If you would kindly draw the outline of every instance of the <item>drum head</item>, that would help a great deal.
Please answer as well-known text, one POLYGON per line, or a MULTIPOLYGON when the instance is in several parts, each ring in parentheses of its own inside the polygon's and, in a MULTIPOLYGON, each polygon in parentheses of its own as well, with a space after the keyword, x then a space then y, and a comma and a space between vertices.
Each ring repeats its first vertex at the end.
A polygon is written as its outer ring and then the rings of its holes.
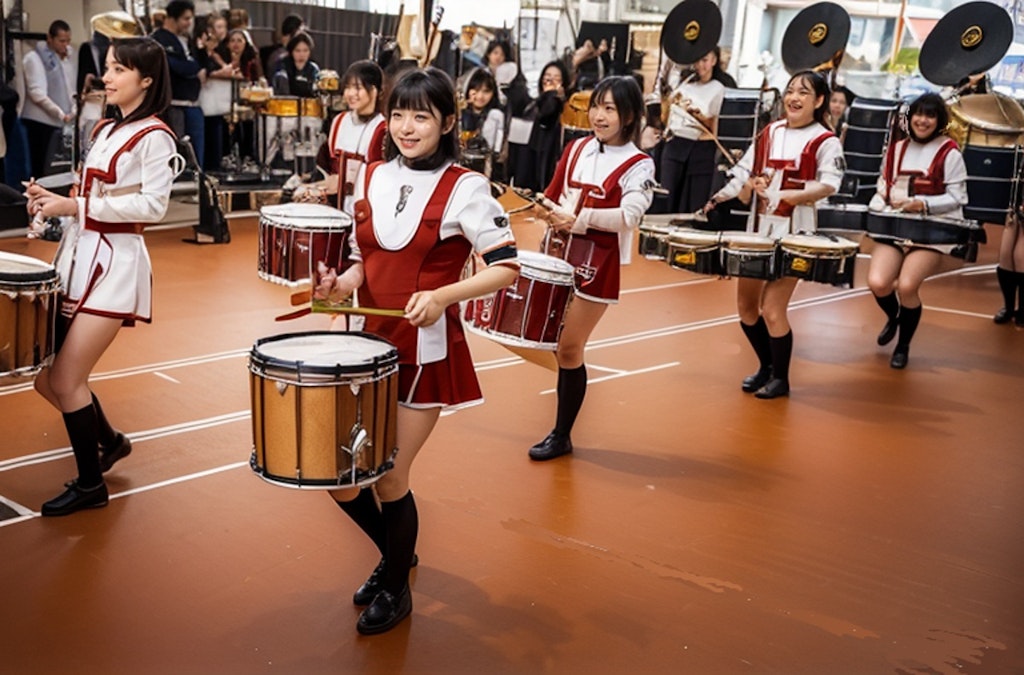
POLYGON ((833 238, 824 236, 798 234, 784 236, 781 241, 781 247, 788 249, 794 249, 812 251, 845 251, 854 250, 858 248, 857 244, 849 240, 838 237, 833 238))
POLYGON ((322 331, 279 335, 257 340, 252 349, 250 369, 255 373, 264 369, 256 366, 269 366, 281 371, 287 371, 295 374, 295 380, 301 382, 304 376, 335 376, 349 374, 368 374, 395 364, 398 359, 397 349, 384 339, 370 334, 322 331))
POLYGON ((260 210, 260 216, 261 220, 293 229, 329 230, 349 228, 352 223, 351 216, 338 209, 323 204, 307 203, 289 203, 263 206, 260 210))
POLYGON ((518 255, 522 276, 529 278, 546 279, 565 285, 571 284, 574 266, 564 260, 538 252, 519 250, 518 255))
POLYGON ((719 244, 721 233, 704 231, 688 228, 675 228, 670 235, 670 241, 673 243, 679 243, 694 246, 713 246, 719 244))
POLYGON ((725 248, 738 249, 768 250, 775 248, 775 240, 755 233, 747 232, 732 232, 726 231, 721 233, 722 239, 722 244, 725 248))
POLYGON ((27 283, 53 280, 57 275, 55 268, 51 265, 40 260, 27 256, 0 251, 0 282, 27 283))

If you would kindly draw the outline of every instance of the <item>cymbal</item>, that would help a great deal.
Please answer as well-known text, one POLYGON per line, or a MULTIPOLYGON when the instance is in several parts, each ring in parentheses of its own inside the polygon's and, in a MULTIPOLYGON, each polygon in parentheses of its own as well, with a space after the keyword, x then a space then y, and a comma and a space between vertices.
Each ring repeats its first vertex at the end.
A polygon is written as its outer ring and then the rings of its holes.
POLYGON ((1004 8, 991 2, 975 1, 956 7, 941 18, 926 38, 919 55, 919 67, 922 75, 931 83, 942 86, 957 84, 967 76, 987 71, 995 65, 1005 56, 1014 36, 1013 20, 1004 8))
POLYGON ((718 6, 709 0, 683 0, 671 10, 661 31, 661 46, 672 61, 678 64, 690 64, 699 60, 717 46, 722 31, 722 16, 718 6))
POLYGON ((802 9, 786 28, 782 43, 782 59, 787 72, 792 74, 798 71, 837 67, 844 51, 849 37, 851 24, 850 16, 844 8, 834 2, 819 2, 802 9))
POLYGON ((91 20, 92 31, 100 33, 111 39, 117 39, 137 37, 143 34, 141 25, 131 15, 123 11, 110 11, 93 16, 91 20))

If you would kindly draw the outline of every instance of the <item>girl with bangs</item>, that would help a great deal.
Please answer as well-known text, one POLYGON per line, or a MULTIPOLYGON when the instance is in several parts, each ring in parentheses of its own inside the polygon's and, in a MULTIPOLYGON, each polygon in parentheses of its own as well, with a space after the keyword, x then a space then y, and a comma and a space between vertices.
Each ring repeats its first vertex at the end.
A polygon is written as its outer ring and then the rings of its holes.
POLYGON ((336 195, 336 206, 351 216, 353 212, 353 198, 356 179, 363 167, 383 159, 383 151, 387 125, 380 109, 384 77, 381 69, 374 61, 362 60, 352 64, 342 76, 343 95, 349 110, 336 116, 332 122, 329 133, 318 159, 318 164, 328 172, 326 187, 327 195, 336 195))
MULTIPOLYGON (((968 202, 966 165, 956 142, 944 134, 949 118, 945 103, 938 94, 924 94, 911 103, 908 113, 908 137, 890 144, 883 165, 876 192, 868 206, 871 211, 931 214, 963 220, 962 206, 968 202)), ((890 363, 892 368, 901 369, 907 366, 910 343, 920 320, 923 306, 918 292, 924 280, 937 271, 943 255, 953 252, 954 246, 924 246, 869 234, 875 243, 868 273, 868 285, 888 320, 877 338, 878 345, 886 345, 899 335, 890 363)))
POLYGON ((457 110, 454 84, 444 72, 430 68, 408 71, 396 83, 388 99, 384 161, 369 165, 356 180, 351 264, 342 274, 321 265, 316 290, 317 297, 340 301, 358 288, 360 305, 372 308, 404 308, 404 318, 367 316, 364 330, 389 340, 399 351, 399 404, 397 424, 398 451, 393 467, 371 487, 332 491, 335 501, 376 545, 382 557, 371 575, 352 597, 355 605, 368 605, 357 621, 357 630, 364 635, 389 631, 412 612, 409 571, 414 562, 419 517, 409 484, 412 463, 432 432, 442 409, 453 409, 483 402, 458 311, 458 302, 486 295, 512 283, 517 273, 517 255, 507 216, 492 195, 487 177, 457 165, 458 151, 457 110), (480 255, 487 266, 470 278, 461 279, 465 263, 474 251, 480 255))
POLYGON ((122 327, 151 321, 152 271, 142 232, 146 224, 160 222, 166 213, 175 172, 171 162, 184 164, 177 154, 174 134, 157 116, 168 107, 171 97, 168 67, 164 48, 150 37, 115 40, 106 55, 105 87, 107 104, 116 107, 118 118, 102 120, 94 129, 92 141, 83 165, 76 197, 62 197, 32 183, 27 190, 29 213, 39 219, 57 216, 76 217, 76 226, 66 228, 55 262, 63 282, 61 311, 64 327, 52 364, 37 375, 34 388, 62 413, 74 453, 79 477, 67 483, 65 491, 42 506, 42 516, 66 515, 82 509, 104 507, 109 497, 102 475, 132 450, 127 436, 111 427, 88 383, 90 373, 122 327))
POLYGON ((558 368, 556 424, 549 435, 529 450, 529 457, 536 461, 549 460, 572 452, 571 432, 585 396, 588 379, 583 355, 586 342, 608 307, 618 302, 620 265, 630 261, 632 235, 651 203, 655 172, 654 161, 637 147, 644 107, 641 91, 633 77, 613 76, 601 80, 593 91, 588 116, 594 135, 572 141, 565 149, 544 195, 558 206, 545 215, 551 230, 566 240, 563 253, 566 260, 574 266, 575 297, 568 308, 556 352, 558 368))
MULTIPOLYGON (((757 213, 752 213, 748 229, 773 239, 795 232, 814 232, 816 228, 816 203, 834 193, 840 185, 844 169, 842 147, 828 120, 829 88, 823 76, 810 70, 794 74, 783 95, 784 117, 766 127, 731 172, 731 179, 704 207, 705 212, 730 199, 738 197, 747 204, 757 195, 757 213)), ((759 361, 759 370, 742 381, 742 390, 763 400, 789 395, 789 369, 793 345, 793 336, 788 317, 788 306, 798 280, 793 276, 769 281, 750 278, 737 278, 737 304, 741 327, 759 361)))

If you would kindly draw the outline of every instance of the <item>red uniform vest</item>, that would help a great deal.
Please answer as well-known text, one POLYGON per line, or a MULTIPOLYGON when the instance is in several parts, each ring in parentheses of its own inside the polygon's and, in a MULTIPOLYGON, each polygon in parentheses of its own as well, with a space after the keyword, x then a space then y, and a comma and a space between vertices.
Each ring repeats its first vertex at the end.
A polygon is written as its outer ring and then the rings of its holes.
POLYGON ((908 138, 901 144, 895 143, 890 145, 887 151, 885 163, 885 178, 888 192, 895 185, 898 174, 916 176, 911 180, 912 190, 912 195, 942 195, 946 190, 944 168, 944 162, 950 151, 958 148, 958 144, 952 139, 948 139, 940 146, 932 160, 926 173, 918 171, 904 171, 900 169, 908 146, 913 140, 908 138), (896 145, 900 145, 899 158, 896 158, 896 145))
MULTIPOLYGON (((835 136, 834 132, 826 131, 810 141, 800 154, 799 169, 791 159, 773 159, 769 157, 773 140, 772 133, 777 129, 786 125, 773 125, 763 130, 757 144, 754 159, 753 176, 763 175, 766 168, 781 170, 783 174, 780 189, 803 189, 806 182, 814 180, 818 171, 816 153, 824 141, 835 136)), ((794 205, 781 201, 773 214, 789 218, 792 214, 794 205)))
POLYGON ((381 123, 373 131, 366 156, 359 154, 358 149, 354 152, 337 148, 336 144, 342 120, 349 112, 342 112, 333 120, 328 141, 328 149, 330 156, 330 172, 339 176, 339 183, 336 206, 341 210, 345 197, 354 194, 354 184, 346 182, 348 161, 355 161, 367 164, 371 164, 383 159, 383 149, 384 137, 387 127, 387 123, 381 123))

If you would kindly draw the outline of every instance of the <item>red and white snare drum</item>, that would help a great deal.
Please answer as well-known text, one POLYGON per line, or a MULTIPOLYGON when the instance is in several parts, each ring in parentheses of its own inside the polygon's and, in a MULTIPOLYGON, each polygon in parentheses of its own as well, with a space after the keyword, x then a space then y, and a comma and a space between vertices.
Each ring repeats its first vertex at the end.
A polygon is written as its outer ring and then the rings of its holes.
POLYGON ((31 257, 4 252, 0 252, 0 377, 32 375, 43 367, 54 350, 55 322, 59 281, 56 269, 51 265, 31 257))
POLYGON ((398 351, 384 339, 364 333, 323 331, 280 335, 258 339, 251 350, 249 364, 254 446, 249 465, 263 480, 292 488, 321 489, 368 485, 379 479, 392 466, 397 440, 396 430, 398 377, 398 351))
POLYGON ((260 209, 258 249, 258 274, 262 279, 276 283, 292 286, 308 281, 315 272, 318 261, 323 261, 326 265, 339 271, 347 265, 347 242, 352 224, 351 216, 328 205, 309 203, 291 203, 265 206, 260 209))
POLYGON ((728 276, 752 278, 764 280, 774 280, 780 278, 780 267, 778 263, 777 246, 776 240, 755 233, 732 231, 723 231, 721 242, 723 273, 728 276))
POLYGON ((857 243, 838 237, 823 235, 794 234, 783 237, 780 243, 782 275, 847 288, 852 287, 853 282, 855 262, 859 247, 857 243))
POLYGON ((506 345, 554 351, 557 346, 566 311, 573 293, 573 266, 563 260, 540 253, 519 250, 520 273, 512 285, 498 290, 490 297, 472 300, 467 303, 464 315, 467 329, 506 345))

